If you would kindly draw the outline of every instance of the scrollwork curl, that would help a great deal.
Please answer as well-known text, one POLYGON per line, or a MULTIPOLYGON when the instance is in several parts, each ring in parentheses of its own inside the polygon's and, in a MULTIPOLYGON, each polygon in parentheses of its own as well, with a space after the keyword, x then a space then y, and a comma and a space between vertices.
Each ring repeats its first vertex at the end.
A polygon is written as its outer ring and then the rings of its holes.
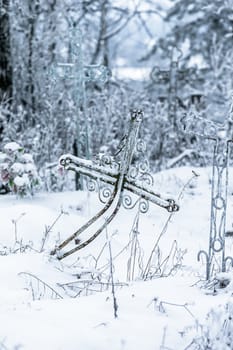
POLYGON ((132 197, 128 194, 124 194, 122 197, 122 206, 126 209, 133 209, 136 205, 137 201, 135 202, 134 203, 132 197))
POLYGON ((111 156, 106 154, 102 154, 100 157, 100 164, 101 166, 110 165, 112 162, 112 158, 111 156))
POLYGON ((143 173, 140 178, 140 179, 144 185, 153 186, 154 184, 154 180, 151 174, 147 173, 143 173))
POLYGON ((145 141, 144 141, 141 139, 140 138, 137 142, 136 147, 136 151, 140 153, 145 153, 146 151, 147 146, 146 145, 145 141))
POLYGON ((141 198, 139 202, 139 209, 141 213, 146 213, 149 209, 149 204, 148 200, 144 199, 141 198))
POLYGON ((97 190, 98 186, 96 181, 92 179, 88 178, 86 182, 86 184, 88 191, 93 192, 97 190))
POLYGON ((114 160, 111 164, 111 169, 115 170, 115 171, 119 172, 120 168, 120 164, 116 161, 114 160))
POLYGON ((137 176, 138 178, 139 171, 138 167, 132 166, 131 166, 128 172, 127 176, 128 180, 136 180, 137 176))
POLYGON ((149 168, 149 163, 147 159, 145 159, 145 160, 139 163, 138 168, 139 166, 139 171, 142 173, 148 172, 149 168))
POLYGON ((107 154, 102 154, 99 158, 99 165, 105 167, 109 167, 114 170, 119 171, 120 166, 118 162, 113 159, 113 157, 107 154))
POLYGON ((112 189, 109 187, 105 186, 101 188, 100 187, 98 193, 99 199, 102 203, 106 203, 108 199, 112 196, 112 189))

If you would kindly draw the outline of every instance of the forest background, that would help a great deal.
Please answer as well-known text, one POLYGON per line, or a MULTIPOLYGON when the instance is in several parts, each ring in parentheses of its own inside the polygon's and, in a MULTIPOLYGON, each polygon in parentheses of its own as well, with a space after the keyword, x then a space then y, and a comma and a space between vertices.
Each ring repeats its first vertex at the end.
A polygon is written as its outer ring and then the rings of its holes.
POLYGON ((70 152, 82 157, 87 157, 84 145, 78 151, 77 128, 79 128, 79 138, 89 138, 89 157, 94 157, 100 152, 109 152, 114 155, 124 134, 125 127, 130 109, 141 108, 144 112, 144 120, 140 135, 147 144, 147 155, 154 171, 187 164, 204 165, 209 161, 208 145, 203 140, 185 135, 176 127, 182 114, 193 107, 205 118, 224 123, 232 92, 233 24, 233 1, 185 0, 143 0, 124 2, 117 0, 65 0, 0 0, 0 149, 8 142, 16 141, 32 154, 45 184, 45 188, 51 190, 62 190, 65 186, 54 169, 61 154, 70 152), (58 62, 69 62, 71 54, 70 37, 70 22, 75 30, 79 28, 82 32, 82 52, 84 64, 103 64, 113 72, 107 83, 89 82, 85 83, 86 93, 86 108, 85 112, 75 96, 76 91, 72 81, 66 78, 54 80, 50 73, 51 67, 58 62), (150 77, 154 68, 169 70, 172 62, 171 53, 174 48, 179 49, 178 67, 183 73, 176 87, 176 109, 173 122, 169 113, 169 81, 158 83, 150 77), (83 127, 88 119, 88 131, 83 127), (50 177, 50 181, 45 181, 45 177, 50 177))

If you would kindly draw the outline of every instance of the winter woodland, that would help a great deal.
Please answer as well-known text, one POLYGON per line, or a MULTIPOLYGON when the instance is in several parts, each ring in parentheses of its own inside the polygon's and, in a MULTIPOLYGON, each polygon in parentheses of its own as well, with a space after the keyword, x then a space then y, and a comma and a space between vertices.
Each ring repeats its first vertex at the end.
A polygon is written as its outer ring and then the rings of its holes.
POLYGON ((232 217, 233 207, 233 0, 227 0, 16 0, 0 0, 0 268, 0 350, 142 350, 233 350, 233 221, 232 217))

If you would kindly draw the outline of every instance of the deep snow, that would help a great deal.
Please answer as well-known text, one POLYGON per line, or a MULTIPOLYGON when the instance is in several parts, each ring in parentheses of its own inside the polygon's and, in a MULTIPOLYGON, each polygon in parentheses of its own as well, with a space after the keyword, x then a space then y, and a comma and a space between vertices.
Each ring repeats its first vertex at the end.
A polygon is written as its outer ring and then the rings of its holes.
MULTIPOLYGON (((94 242, 81 251, 66 259, 59 261, 49 254, 58 241, 65 238, 79 227, 101 207, 96 195, 84 192, 40 193, 33 198, 17 199, 11 195, 1 196, 0 201, 1 218, 0 223, 1 240, 0 273, 0 345, 0 349, 13 349, 20 344, 22 349, 75 350, 135 350, 184 349, 191 341, 196 332, 195 323, 205 324, 208 311, 231 300, 231 290, 227 289, 214 294, 211 289, 201 288, 200 280, 204 278, 205 268, 204 264, 197 262, 196 255, 199 250, 208 248, 210 201, 210 168, 202 169, 183 167, 162 172, 155 175, 155 189, 164 192, 177 199, 183 187, 192 177, 193 179, 183 192, 180 201, 180 211, 171 216, 166 230, 159 243, 159 253, 162 261, 171 253, 167 265, 162 266, 164 277, 158 278, 161 271, 151 280, 143 281, 141 277, 153 247, 170 215, 164 209, 151 205, 147 214, 140 214, 137 237, 139 245, 135 257, 135 265, 129 265, 132 247, 131 240, 137 209, 129 210, 122 209, 108 229, 113 257, 113 274, 118 311, 118 318, 114 319, 109 262, 109 247, 106 243, 106 232, 102 233, 94 242), (60 214, 60 217, 51 230, 43 246, 43 238, 45 233, 60 214), (179 264, 171 273, 174 263, 179 264), (193 177, 193 169, 199 176, 193 177), (85 288, 92 281, 92 285, 85 288)), ((228 213, 230 213, 233 205, 232 197, 233 187, 230 180, 228 213)), ((231 236, 227 240, 227 251, 231 250, 233 242, 231 236)), ((228 214, 227 229, 232 230, 232 218, 228 214)), ((154 258, 153 265, 158 262, 154 258)))

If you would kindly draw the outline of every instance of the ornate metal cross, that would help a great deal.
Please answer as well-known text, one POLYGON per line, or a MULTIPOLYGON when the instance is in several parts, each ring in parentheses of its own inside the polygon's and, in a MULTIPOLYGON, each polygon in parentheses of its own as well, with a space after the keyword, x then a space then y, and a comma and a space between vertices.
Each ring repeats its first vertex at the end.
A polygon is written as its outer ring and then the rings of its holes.
POLYGON ((230 150, 229 145, 233 140, 232 130, 233 120, 233 103, 232 103, 224 125, 220 125, 216 123, 201 117, 195 109, 190 109, 186 115, 181 120, 181 126, 183 131, 190 134, 200 136, 210 140, 214 141, 213 164, 212 163, 211 202, 210 224, 209 243, 209 247, 208 252, 201 250, 198 254, 198 261, 200 261, 201 256, 204 255, 206 259, 206 279, 208 280, 217 270, 226 271, 226 263, 228 259, 233 266, 233 258, 229 256, 225 257, 225 242, 226 220, 227 200, 228 178, 228 167, 230 150), (220 264, 218 262, 218 257, 220 260, 220 264), (220 265, 217 268, 216 265, 220 265))
POLYGON ((188 82, 195 72, 195 69, 187 69, 183 70, 179 69, 179 61, 182 56, 182 52, 176 48, 171 49, 171 56, 170 69, 166 70, 161 70, 157 65, 152 69, 151 76, 152 81, 157 85, 164 85, 164 84, 168 85, 168 113, 169 121, 171 121, 173 127, 177 126, 176 120, 178 95, 177 94, 177 84, 180 82, 188 82))
POLYGON ((86 82, 97 82, 105 84, 111 75, 110 69, 102 65, 84 65, 83 61, 82 44, 82 34, 80 29, 75 27, 71 22, 69 31, 70 43, 70 62, 64 63, 60 63, 56 62, 50 69, 51 74, 55 82, 58 78, 72 81, 73 97, 76 102, 77 112, 76 120, 77 130, 77 135, 76 144, 77 156, 80 156, 82 147, 85 149, 84 156, 90 158, 89 129, 86 101, 86 82), (83 133, 81 133, 81 128, 82 126, 79 119, 79 113, 81 107, 84 117, 84 123, 85 129, 83 133), (82 145, 82 134, 85 135, 85 144, 82 145))
POLYGON ((99 185, 99 198, 105 203, 104 207, 91 219, 51 252, 52 255, 57 255, 58 259, 62 259, 83 248, 93 241, 106 227, 114 218, 122 205, 126 208, 133 208, 138 202, 140 211, 144 213, 148 211, 149 202, 153 203, 167 209, 170 213, 180 209, 173 199, 163 199, 159 194, 155 193, 151 187, 153 183, 153 178, 148 172, 148 163, 132 165, 133 158, 135 149, 140 152, 144 147, 142 140, 137 140, 139 128, 143 115, 141 111, 132 111, 128 133, 124 139, 124 143, 119 153, 119 161, 105 155, 100 159, 98 163, 76 157, 69 154, 61 156, 60 163, 68 170, 73 170, 87 176, 92 179, 89 184, 92 190, 96 184, 99 185), (73 242, 74 246, 66 252, 61 251, 65 246, 73 242), (85 231, 88 236, 83 242, 79 239, 79 235, 85 231), (138 198, 135 202, 132 197, 124 191, 130 192, 138 198), (112 186, 112 190, 105 187, 106 184, 112 186), (101 181, 104 187, 100 186, 101 181))

